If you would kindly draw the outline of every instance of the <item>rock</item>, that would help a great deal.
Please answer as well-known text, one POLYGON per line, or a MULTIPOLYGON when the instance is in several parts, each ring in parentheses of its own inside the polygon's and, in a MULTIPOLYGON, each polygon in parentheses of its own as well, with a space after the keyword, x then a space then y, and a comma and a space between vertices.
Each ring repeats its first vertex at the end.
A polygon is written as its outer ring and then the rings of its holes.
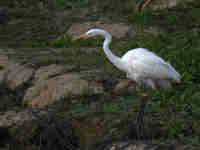
POLYGON ((0 127, 7 127, 18 126, 22 125, 26 122, 32 120, 33 118, 28 111, 19 112, 13 111, 8 111, 6 112, 1 112, 0 115, 0 127))
POLYGON ((100 94, 104 93, 104 89, 102 84, 94 82, 89 82, 89 94, 100 94))
POLYGON ((126 141, 122 142, 122 141, 120 142, 109 144, 102 149, 105 150, 152 150, 156 149, 156 148, 155 144, 153 147, 153 143, 150 147, 148 144, 144 143, 137 141, 139 142, 133 141, 126 141))
POLYGON ((73 149, 71 150, 79 149, 79 137, 75 133, 75 128, 72 126, 71 121, 60 117, 53 112, 43 110, 35 109, 28 109, 30 110, 19 111, 21 112, 11 111, 0 113, 0 131, 1 135, 0 138, 1 148, 7 147, 8 143, 10 147, 20 147, 20 149, 29 149, 31 150, 37 147, 44 149, 65 150, 73 149))
POLYGON ((0 83, 2 84, 3 82, 7 83, 7 86, 13 90, 21 86, 23 86, 23 84, 28 82, 32 77, 34 73, 34 69, 33 68, 29 68, 23 65, 21 65, 15 62, 9 60, 7 56, 0 56, 0 62, 2 69, 0 71, 0 83))
POLYGON ((64 72, 64 67, 60 65, 52 64, 53 65, 49 65, 44 67, 39 68, 35 73, 34 78, 34 80, 38 82, 49 79, 49 78, 60 74, 64 72))
POLYGON ((165 31, 164 29, 158 26, 148 26, 144 25, 142 30, 138 28, 141 28, 137 26, 132 26, 128 34, 128 36, 130 39, 134 39, 137 38, 135 37, 139 35, 143 35, 145 34, 157 37, 162 33, 166 32, 165 31))
POLYGON ((92 56, 97 55, 101 53, 101 50, 97 48, 91 47, 93 48, 89 47, 84 47, 79 49, 80 53, 80 55, 83 54, 83 55, 92 56))
POLYGON ((164 31, 164 30, 158 27, 154 26, 148 26, 150 27, 145 27, 144 30, 145 33, 148 33, 155 36, 159 36, 161 32, 162 34, 164 31))
POLYGON ((107 144, 107 145, 103 147, 105 148, 97 149, 98 150, 162 150, 160 149, 165 150, 186 150, 191 149, 192 146, 189 146, 181 144, 173 144, 162 142, 164 143, 160 142, 150 142, 152 143, 148 142, 142 141, 126 140, 128 141, 123 141, 115 142, 111 144, 107 144))
POLYGON ((91 81, 97 81, 102 82, 100 81, 102 78, 102 76, 105 76, 105 72, 104 74, 103 70, 97 69, 91 69, 89 70, 84 70, 80 72, 80 74, 81 78, 90 80, 91 81))
POLYGON ((15 90, 19 87, 23 87, 23 85, 32 83, 34 85, 28 88, 29 89, 24 89, 25 94, 23 99, 25 103, 32 107, 44 107, 57 101, 63 98, 73 96, 78 96, 86 94, 100 94, 104 92, 103 86, 99 83, 91 82, 89 83, 86 79, 82 79, 83 74, 79 73, 73 73, 65 74, 65 67, 60 65, 53 64, 48 66, 42 67, 35 71, 35 69, 28 67, 19 64, 9 60, 7 56, 0 56, 0 62, 1 66, 0 75, 0 83, 6 83, 9 89, 15 90))
POLYGON ((118 95, 121 94, 132 94, 136 92, 136 85, 133 81, 126 79, 121 79, 123 80, 119 80, 117 84, 115 86, 113 90, 113 93, 118 95))
POLYGON ((102 92, 103 87, 99 85, 94 84, 89 85, 89 82, 80 78, 79 74, 73 73, 69 73, 71 74, 65 74, 47 80, 39 81, 41 82, 36 82, 34 86, 28 89, 24 97, 24 103, 28 104, 28 106, 35 107, 44 107, 57 101, 63 98, 71 96, 75 96, 94 93, 92 94, 94 94, 102 92))
POLYGON ((22 65, 17 64, 13 64, 8 67, 8 71, 6 79, 7 84, 8 82, 8 87, 12 89, 13 90, 14 90, 19 87, 26 83, 31 79, 33 75, 35 70, 33 68, 29 68, 22 65))
POLYGON ((177 6, 177 4, 181 1, 179 0, 160 0, 162 1, 157 1, 153 4, 152 2, 152 5, 149 6, 151 7, 155 10, 168 8, 172 8, 176 6, 177 6))
POLYGON ((146 0, 142 5, 142 9, 147 8, 152 8, 154 10, 160 10, 168 8, 172 8, 177 6, 183 2, 192 2, 195 0, 146 0))
POLYGON ((83 74, 79 73, 64 73, 64 66, 52 64, 52 65, 47 66, 39 68, 36 72, 34 76, 33 83, 34 85, 27 90, 23 99, 24 103, 32 107, 44 107, 57 101, 63 98, 69 97, 72 96, 78 96, 86 94, 100 94, 104 92, 104 89, 102 84, 94 82, 89 82, 85 79, 82 79, 82 76, 84 76, 84 72, 83 74))
POLYGON ((117 38, 121 38, 126 36, 126 35, 129 31, 131 27, 131 26, 127 25, 129 24, 121 23, 106 24, 99 22, 88 22, 84 23, 80 23, 72 24, 67 33, 70 35, 75 36, 77 36, 87 31, 89 30, 87 29, 95 28, 99 28, 104 29, 109 32, 113 35, 113 37, 117 38))
POLYGON ((3 68, 9 64, 9 62, 8 57, 4 55, 0 55, 0 64, 2 69, 0 70, 5 69, 3 68))

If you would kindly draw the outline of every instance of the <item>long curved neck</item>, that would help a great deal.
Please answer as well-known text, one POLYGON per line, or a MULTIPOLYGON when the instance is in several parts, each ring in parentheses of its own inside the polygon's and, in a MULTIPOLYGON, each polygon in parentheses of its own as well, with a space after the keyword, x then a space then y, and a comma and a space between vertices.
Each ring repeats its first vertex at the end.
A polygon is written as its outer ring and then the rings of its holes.
POLYGON ((118 68, 123 71, 127 71, 124 69, 126 68, 124 62, 122 62, 121 58, 113 54, 109 48, 109 44, 111 43, 112 39, 111 35, 107 34, 107 36, 105 36, 105 39, 103 45, 103 49, 106 55, 111 62, 118 68))

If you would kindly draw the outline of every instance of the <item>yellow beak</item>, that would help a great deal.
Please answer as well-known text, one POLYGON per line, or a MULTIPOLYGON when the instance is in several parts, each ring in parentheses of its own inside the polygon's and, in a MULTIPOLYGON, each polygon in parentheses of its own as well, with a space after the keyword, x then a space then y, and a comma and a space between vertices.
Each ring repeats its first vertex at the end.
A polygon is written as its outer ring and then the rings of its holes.
POLYGON ((89 36, 86 34, 81 34, 81 35, 73 38, 72 40, 74 41, 80 39, 87 38, 89 36))

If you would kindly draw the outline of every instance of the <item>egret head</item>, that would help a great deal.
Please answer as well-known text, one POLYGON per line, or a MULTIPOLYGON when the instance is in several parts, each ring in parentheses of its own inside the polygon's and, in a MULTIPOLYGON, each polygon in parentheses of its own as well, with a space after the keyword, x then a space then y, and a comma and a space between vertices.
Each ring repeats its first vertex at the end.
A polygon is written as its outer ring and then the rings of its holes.
POLYGON ((85 33, 80 35, 80 36, 74 38, 74 40, 80 39, 84 38, 84 39, 95 36, 100 35, 106 38, 107 38, 111 39, 111 35, 107 32, 101 29, 91 29, 85 33))

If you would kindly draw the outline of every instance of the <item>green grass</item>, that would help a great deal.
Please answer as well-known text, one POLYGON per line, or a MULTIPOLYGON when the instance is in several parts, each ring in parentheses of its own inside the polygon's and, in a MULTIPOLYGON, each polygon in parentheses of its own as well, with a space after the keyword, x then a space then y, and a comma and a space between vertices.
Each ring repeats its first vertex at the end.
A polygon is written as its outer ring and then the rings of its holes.
MULTIPOLYGON (((146 110, 146 119, 151 123, 157 125, 162 128, 165 134, 161 139, 168 140, 177 140, 183 143, 200 147, 200 120, 200 62, 200 31, 198 27, 200 26, 199 9, 196 5, 194 6, 189 6, 196 9, 177 8, 177 9, 155 12, 149 10, 143 14, 130 14, 128 22, 137 26, 138 26, 138 30, 134 38, 127 38, 113 41, 111 47, 117 55, 122 56, 127 50, 139 47, 143 47, 151 50, 172 64, 181 75, 181 85, 175 85, 172 89, 166 90, 160 89, 152 92, 152 96, 146 110), (156 35, 144 32, 143 29, 146 26, 155 26, 162 29, 162 32, 156 35)), ((56 41, 35 41, 30 45, 33 47, 52 47, 58 50, 56 55, 62 55, 64 59, 58 63, 67 64, 73 64, 77 66, 76 71, 80 71, 80 68, 95 69, 99 68, 105 72, 101 77, 110 80, 118 79, 119 75, 125 79, 125 75, 120 73, 112 64, 110 64, 102 49, 102 39, 95 39, 72 41, 71 37, 61 36, 62 37, 54 40, 56 41), (80 49, 95 48, 98 51, 90 54, 85 53, 80 49)), ((78 116, 82 114, 85 116, 101 112, 105 115, 116 115, 116 117, 128 117, 134 121, 135 113, 138 109, 139 100, 138 95, 126 96, 117 96, 112 94, 110 88, 104 96, 104 94, 96 96, 92 95, 65 99, 49 107, 52 107, 68 115, 70 114, 74 114, 78 116), (133 114, 133 118, 129 117, 133 114)), ((48 57, 42 57, 37 60, 47 64, 51 62, 48 57)), ((4 108, 4 100, 0 107, 4 108)))
POLYGON ((0 108, 0 112, 6 111, 11 109, 14 110, 20 110, 20 107, 24 107, 22 106, 21 105, 21 101, 22 103, 21 97, 18 95, 20 94, 15 91, 13 91, 8 88, 6 83, 2 83, 1 85, 0 83, 0 95, 1 99, 0 108))

